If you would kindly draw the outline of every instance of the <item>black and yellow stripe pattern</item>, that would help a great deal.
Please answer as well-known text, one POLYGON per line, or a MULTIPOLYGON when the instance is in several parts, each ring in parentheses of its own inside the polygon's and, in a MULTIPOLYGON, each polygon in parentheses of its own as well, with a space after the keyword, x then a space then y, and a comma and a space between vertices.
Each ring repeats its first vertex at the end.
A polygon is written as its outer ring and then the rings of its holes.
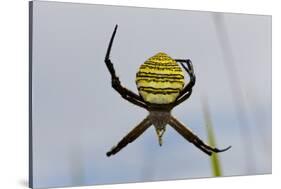
POLYGON ((157 104, 168 104, 174 102, 182 89, 184 85, 184 75, 182 70, 180 66, 176 62, 176 61, 163 52, 161 52, 150 58, 141 65, 137 74, 136 75, 136 83, 140 94, 146 102, 157 104))

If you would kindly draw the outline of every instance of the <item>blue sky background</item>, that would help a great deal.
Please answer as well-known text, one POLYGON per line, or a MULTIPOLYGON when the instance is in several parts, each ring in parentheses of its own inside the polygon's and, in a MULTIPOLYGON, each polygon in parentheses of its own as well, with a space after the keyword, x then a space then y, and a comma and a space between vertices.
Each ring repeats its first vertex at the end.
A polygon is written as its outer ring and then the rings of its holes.
POLYGON ((197 80, 192 97, 173 110, 172 114, 207 142, 207 136, 202 107, 202 97, 207 98, 218 148, 233 145, 229 151, 219 154, 224 176, 271 173, 271 21, 271 17, 267 16, 156 9, 123 7, 35 1, 33 13, 33 100, 33 173, 35 187, 86 185, 196 178, 212 176, 210 158, 185 140, 169 126, 163 138, 164 142, 163 146, 159 147, 154 128, 150 128, 139 138, 114 156, 107 158, 105 153, 141 121, 148 113, 144 110, 123 100, 111 87, 110 76, 103 61, 106 49, 115 24, 119 25, 111 57, 123 85, 136 92, 135 77, 138 68, 145 60, 161 51, 175 58, 190 58, 193 62, 197 80), (239 88, 233 91, 234 82, 239 83, 239 88), (246 121, 239 121, 241 114, 246 116, 246 121), (229 69, 236 74, 236 79, 229 73, 229 69), (245 153, 245 145, 250 147, 245 153), (226 33, 227 39, 221 35, 226 33))

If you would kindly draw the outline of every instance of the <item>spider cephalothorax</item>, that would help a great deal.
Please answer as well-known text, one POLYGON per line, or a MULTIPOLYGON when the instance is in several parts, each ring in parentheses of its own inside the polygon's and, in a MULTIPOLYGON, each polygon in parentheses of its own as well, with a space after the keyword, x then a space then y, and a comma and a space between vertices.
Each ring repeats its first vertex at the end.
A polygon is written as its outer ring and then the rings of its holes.
POLYGON ((189 129, 171 115, 171 110, 178 105, 190 97, 195 81, 195 77, 193 67, 191 61, 188 59, 173 59, 166 54, 161 52, 150 58, 141 65, 136 76, 136 82, 140 96, 122 86, 120 81, 116 74, 112 63, 110 59, 110 54, 113 42, 118 26, 116 25, 109 44, 105 58, 105 62, 112 78, 112 87, 126 100, 149 111, 149 115, 130 132, 115 146, 107 153, 107 157, 117 153, 129 143, 133 142, 137 138, 147 129, 152 125, 154 125, 158 137, 159 145, 162 145, 162 137, 166 129, 166 125, 170 125, 172 127, 187 140, 192 143, 201 150, 210 156, 214 152, 222 152, 228 150, 230 147, 221 150, 206 144, 189 129), (189 83, 185 85, 184 78, 184 74, 181 68, 177 63, 178 62, 181 64, 182 68, 187 72, 190 78, 189 83))

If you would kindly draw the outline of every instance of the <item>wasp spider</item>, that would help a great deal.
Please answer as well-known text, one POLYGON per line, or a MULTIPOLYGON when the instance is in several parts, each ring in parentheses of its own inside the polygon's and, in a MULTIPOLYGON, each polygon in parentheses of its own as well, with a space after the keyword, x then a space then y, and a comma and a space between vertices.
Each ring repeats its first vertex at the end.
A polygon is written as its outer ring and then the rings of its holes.
POLYGON ((173 59, 166 54, 161 52, 150 58, 141 65, 136 75, 136 83, 140 95, 134 93, 121 85, 121 83, 115 72, 114 67, 110 58, 110 54, 113 42, 118 26, 116 25, 108 46, 105 58, 106 65, 111 75, 112 86, 123 98, 132 103, 149 111, 149 115, 130 132, 115 146, 107 153, 107 156, 114 155, 127 145, 132 142, 142 134, 147 129, 152 125, 155 127, 158 138, 159 145, 162 146, 162 138, 167 124, 173 128, 188 141, 207 154, 210 155, 214 152, 218 153, 228 150, 231 146, 221 150, 206 144, 189 129, 184 126, 185 125, 171 115, 171 110, 178 105, 190 97, 195 81, 195 76, 192 63, 189 59, 173 59), (189 83, 185 85, 184 74, 181 68, 177 63, 177 62, 181 64, 182 68, 187 72, 190 78, 189 83))

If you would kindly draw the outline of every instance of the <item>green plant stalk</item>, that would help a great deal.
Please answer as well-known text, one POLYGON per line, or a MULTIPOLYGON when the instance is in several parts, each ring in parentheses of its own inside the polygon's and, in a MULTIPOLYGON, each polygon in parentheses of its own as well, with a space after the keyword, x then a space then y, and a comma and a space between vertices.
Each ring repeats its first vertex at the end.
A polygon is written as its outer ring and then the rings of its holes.
MULTIPOLYGON (((208 141, 209 145, 214 147, 216 146, 216 142, 214 133, 209 111, 206 101, 203 104, 203 110, 205 122, 206 127, 208 136, 208 141)), ((211 163, 212 168, 213 176, 217 177, 222 176, 222 172, 220 162, 219 157, 217 153, 213 153, 210 157, 211 163)))
MULTIPOLYGON (((220 165, 220 161, 217 153, 213 153, 211 157, 209 158, 211 158, 211 162, 213 174, 213 176, 222 176, 221 166, 220 165)), ((212 126, 209 122, 209 125, 207 122, 206 128, 207 126, 208 137, 208 141, 211 146, 216 146, 215 139, 213 131, 212 126)))

